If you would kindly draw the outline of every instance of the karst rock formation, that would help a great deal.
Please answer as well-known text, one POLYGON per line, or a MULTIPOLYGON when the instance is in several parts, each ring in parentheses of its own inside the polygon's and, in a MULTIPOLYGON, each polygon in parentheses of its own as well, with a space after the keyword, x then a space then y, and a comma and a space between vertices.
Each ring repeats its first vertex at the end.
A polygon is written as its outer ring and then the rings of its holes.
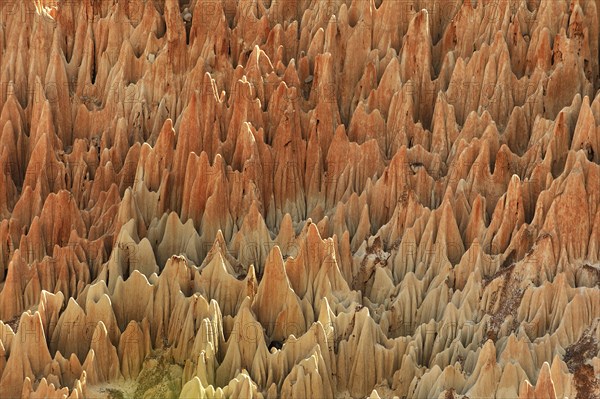
POLYGON ((305 398, 524 399, 600 398, 600 139, 599 0, 3 0, 0 9, 0 398, 305 398))

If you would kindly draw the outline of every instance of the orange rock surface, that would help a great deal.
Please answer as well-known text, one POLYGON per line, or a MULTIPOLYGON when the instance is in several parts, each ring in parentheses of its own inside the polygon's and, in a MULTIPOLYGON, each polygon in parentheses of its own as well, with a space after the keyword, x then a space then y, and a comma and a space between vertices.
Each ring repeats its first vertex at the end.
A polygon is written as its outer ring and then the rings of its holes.
POLYGON ((119 0, 1 0, 0 6, 0 398, 432 398, 583 399, 600 397, 600 136, 599 1, 595 0, 119 0))

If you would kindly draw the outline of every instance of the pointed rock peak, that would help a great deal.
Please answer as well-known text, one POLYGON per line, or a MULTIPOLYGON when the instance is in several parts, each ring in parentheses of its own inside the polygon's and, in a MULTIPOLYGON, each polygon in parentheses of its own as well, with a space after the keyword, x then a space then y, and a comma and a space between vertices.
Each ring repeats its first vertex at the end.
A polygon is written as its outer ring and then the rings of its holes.
POLYGON ((277 280, 286 280, 287 278, 285 271, 282 254, 280 249, 278 245, 275 245, 270 251, 266 261, 264 270, 263 279, 267 279, 269 278, 277 280))
POLYGON ((548 362, 544 362, 540 371, 537 382, 535 388, 535 396, 542 398, 546 397, 551 398, 556 398, 556 393, 553 381, 552 380, 550 366, 548 362))
POLYGON ((176 136, 174 128, 172 118, 167 118, 163 124, 156 143, 155 148, 159 149, 159 148, 164 150, 173 148, 173 144, 175 136, 176 136))
POLYGON ((216 234, 215 239, 210 251, 212 253, 217 251, 221 253, 226 252, 227 248, 227 244, 226 243, 223 235, 222 230, 219 229, 216 234))
POLYGON ((247 222, 247 227, 255 231, 258 227, 262 230, 266 229, 266 226, 264 224, 264 219, 263 219, 259 209, 259 205, 256 201, 252 201, 252 204, 251 204, 247 214, 244 219, 244 226, 247 222))

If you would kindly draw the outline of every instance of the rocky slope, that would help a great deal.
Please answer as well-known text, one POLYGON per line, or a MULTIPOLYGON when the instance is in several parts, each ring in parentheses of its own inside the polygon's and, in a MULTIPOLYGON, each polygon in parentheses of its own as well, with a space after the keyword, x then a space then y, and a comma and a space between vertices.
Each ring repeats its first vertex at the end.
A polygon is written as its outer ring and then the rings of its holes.
POLYGON ((191 0, 25 0, 0 3, 0 398, 164 397, 199 398, 600 398, 600 181, 599 2, 590 0, 191 0))

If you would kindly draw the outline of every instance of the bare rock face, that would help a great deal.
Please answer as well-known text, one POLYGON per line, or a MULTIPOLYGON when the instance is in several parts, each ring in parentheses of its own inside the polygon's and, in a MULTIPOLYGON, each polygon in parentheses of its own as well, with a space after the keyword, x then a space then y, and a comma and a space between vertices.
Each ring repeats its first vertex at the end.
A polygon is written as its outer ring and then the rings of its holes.
POLYGON ((0 393, 0 398, 134 397, 147 398, 596 398, 600 397, 600 97, 598 3, 591 0, 474 1, 314 0, 88 0, 74 1, 0 1, 0 393))

